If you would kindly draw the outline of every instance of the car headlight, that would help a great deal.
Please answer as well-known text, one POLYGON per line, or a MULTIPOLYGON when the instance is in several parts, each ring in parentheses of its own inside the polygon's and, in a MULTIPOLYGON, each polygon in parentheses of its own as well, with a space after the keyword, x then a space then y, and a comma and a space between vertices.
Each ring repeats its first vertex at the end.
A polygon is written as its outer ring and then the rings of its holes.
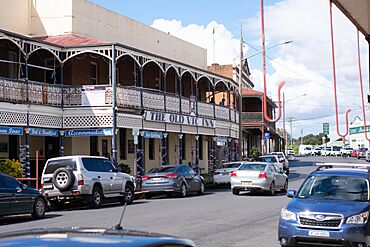
POLYGON ((296 215, 296 214, 290 211, 285 208, 282 208, 281 213, 281 219, 286 220, 290 220, 295 221, 297 220, 296 215))
POLYGON ((369 213, 367 210, 366 212, 348 217, 346 223, 349 224, 357 224, 361 225, 362 224, 366 224, 368 220, 369 214, 369 213))

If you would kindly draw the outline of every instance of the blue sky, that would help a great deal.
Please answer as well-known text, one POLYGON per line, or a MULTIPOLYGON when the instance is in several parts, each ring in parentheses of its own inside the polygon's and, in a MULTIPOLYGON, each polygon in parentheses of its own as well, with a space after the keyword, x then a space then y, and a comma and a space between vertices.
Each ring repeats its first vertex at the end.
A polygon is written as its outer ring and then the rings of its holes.
MULTIPOLYGON (((336 138, 334 108, 329 25, 328 12, 328 0, 264 0, 265 9, 266 47, 293 39, 292 44, 275 47, 267 52, 271 59, 267 59, 267 74, 268 94, 277 101, 276 85, 282 80, 288 82, 284 88, 286 99, 294 99, 286 104, 287 117, 294 117, 297 121, 293 123, 293 136, 298 137, 303 129, 304 135, 311 133, 317 134, 322 130, 322 122, 330 122, 330 138, 336 138)), ((198 45, 208 50, 208 62, 212 63, 212 28, 216 27, 216 62, 221 64, 232 63, 239 55, 239 45, 240 27, 242 24, 244 39, 258 50, 261 48, 260 39, 260 21, 259 14, 260 8, 258 0, 235 0, 231 1, 217 0, 189 0, 185 1, 163 0, 89 0, 95 3, 116 12, 198 45)), ((339 112, 344 112, 349 106, 353 110, 350 116, 350 120, 361 113, 358 106, 361 102, 359 92, 356 53, 355 31, 354 26, 334 7, 334 26, 336 49, 338 88, 338 98, 339 112)), ((255 56, 249 60, 253 80, 256 90, 262 90, 261 56, 255 56)), ((369 61, 366 43, 362 36, 362 56, 363 78, 368 78, 369 61)), ((245 49, 245 56, 255 53, 253 49, 246 44, 245 49)), ((344 133, 344 115, 339 116, 341 132, 344 133)), ((365 93, 369 92, 366 84, 365 93)), ((281 128, 281 120, 277 125, 281 128)))

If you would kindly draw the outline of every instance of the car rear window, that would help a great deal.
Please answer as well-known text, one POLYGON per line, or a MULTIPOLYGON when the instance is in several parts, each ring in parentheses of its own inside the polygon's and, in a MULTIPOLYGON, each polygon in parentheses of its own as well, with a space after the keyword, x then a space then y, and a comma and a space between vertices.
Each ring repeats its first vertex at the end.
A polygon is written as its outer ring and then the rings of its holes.
POLYGON ((76 169, 77 171, 76 163, 74 159, 61 159, 59 160, 53 160, 48 162, 45 170, 45 174, 51 174, 55 172, 58 168, 64 167, 68 167, 75 171, 76 169))
POLYGON ((160 173, 166 173, 175 172, 177 168, 178 167, 161 167, 157 169, 153 172, 160 173))
POLYGON ((276 161, 274 156, 267 156, 263 157, 259 157, 258 160, 258 161, 262 162, 275 163, 276 161))
POLYGON ((237 168, 242 164, 240 163, 233 163, 229 164, 224 164, 224 168, 237 168))
POLYGON ((243 170, 258 171, 264 171, 266 166, 266 164, 242 164, 244 165, 240 166, 239 170, 243 170))

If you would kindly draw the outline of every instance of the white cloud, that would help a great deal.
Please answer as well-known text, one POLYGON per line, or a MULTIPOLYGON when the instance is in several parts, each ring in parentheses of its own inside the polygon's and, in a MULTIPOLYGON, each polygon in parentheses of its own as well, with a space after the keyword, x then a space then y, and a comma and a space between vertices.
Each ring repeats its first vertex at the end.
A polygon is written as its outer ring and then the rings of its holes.
MULTIPOLYGON (((277 101, 277 84, 284 79, 287 83, 284 89, 286 99, 294 98, 307 93, 307 96, 297 98, 286 104, 287 116, 291 116, 298 120, 319 116, 332 116, 314 120, 298 121, 294 123, 293 135, 298 137, 302 128, 304 133, 317 133, 322 130, 322 122, 330 122, 332 140, 337 137, 335 125, 333 86, 329 14, 329 1, 315 0, 282 0, 272 5, 265 7, 265 19, 266 47, 284 42, 288 40, 294 40, 291 44, 276 47, 268 51, 273 60, 266 60, 268 70, 266 75, 268 94, 277 101)), ((350 115, 350 121, 357 114, 362 114, 353 104, 361 104, 357 59, 356 32, 354 25, 333 5, 334 25, 335 52, 337 75, 338 98, 339 112, 343 112, 350 106, 355 110, 350 115)), ((220 64, 229 64, 239 57, 239 37, 235 37, 225 26, 214 21, 205 26, 194 24, 183 26, 181 21, 160 19, 153 22, 153 27, 161 30, 205 48, 208 50, 208 64, 213 63, 213 52, 212 31, 215 26, 216 52, 216 62, 220 64)), ((246 37, 250 38, 249 43, 256 44, 260 43, 260 15, 255 13, 249 13, 254 17, 247 20, 243 28, 246 37)), ((367 81, 369 64, 368 47, 364 37, 360 34, 362 68, 365 93, 367 93, 367 81)), ((249 61, 255 89, 263 91, 261 64, 257 56, 249 61)), ((344 114, 339 117, 340 129, 344 133, 344 114)), ((244 52, 248 52, 248 45, 244 52)), ((281 126, 281 121, 277 124, 281 126)))
POLYGON ((199 46, 207 49, 207 58, 208 64, 212 64, 215 60, 215 62, 221 64, 228 64, 232 62, 239 57, 239 51, 240 43, 239 39, 233 37, 232 33, 228 30, 227 30, 225 26, 214 21, 210 22, 207 26, 192 24, 185 26, 182 25, 181 21, 177 20, 156 19, 151 26, 164 32, 170 33, 170 34, 199 46), (215 30, 214 34, 215 44, 215 59, 213 55, 213 30, 215 30))

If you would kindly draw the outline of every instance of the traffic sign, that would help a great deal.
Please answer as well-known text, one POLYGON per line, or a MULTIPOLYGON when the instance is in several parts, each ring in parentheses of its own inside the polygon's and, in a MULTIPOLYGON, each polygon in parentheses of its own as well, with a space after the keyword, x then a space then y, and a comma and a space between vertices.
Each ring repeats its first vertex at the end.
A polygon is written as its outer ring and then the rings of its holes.
POLYGON ((137 145, 138 143, 139 129, 140 128, 133 128, 132 130, 132 134, 134 138, 134 144, 137 145))
POLYGON ((269 132, 265 132, 264 134, 264 138, 265 140, 269 140, 270 138, 270 133, 269 132))
POLYGON ((323 134, 327 136, 329 135, 329 123, 323 123, 323 134))

